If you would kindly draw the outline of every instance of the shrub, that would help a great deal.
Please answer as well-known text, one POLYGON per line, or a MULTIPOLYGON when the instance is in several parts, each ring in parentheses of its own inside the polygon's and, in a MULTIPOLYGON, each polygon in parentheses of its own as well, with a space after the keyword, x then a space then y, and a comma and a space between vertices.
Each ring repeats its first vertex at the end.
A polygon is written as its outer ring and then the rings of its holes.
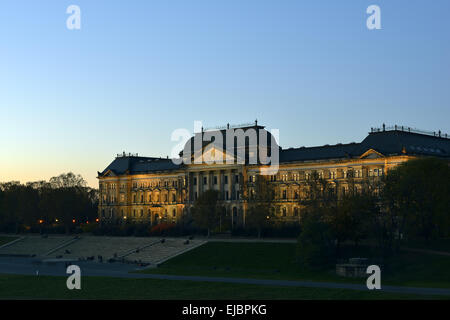
POLYGON ((301 233, 298 239, 297 250, 297 260, 301 267, 308 269, 323 269, 328 267, 335 262, 334 249, 334 245, 332 240, 330 226, 322 220, 320 215, 311 213, 306 215, 305 215, 301 233))

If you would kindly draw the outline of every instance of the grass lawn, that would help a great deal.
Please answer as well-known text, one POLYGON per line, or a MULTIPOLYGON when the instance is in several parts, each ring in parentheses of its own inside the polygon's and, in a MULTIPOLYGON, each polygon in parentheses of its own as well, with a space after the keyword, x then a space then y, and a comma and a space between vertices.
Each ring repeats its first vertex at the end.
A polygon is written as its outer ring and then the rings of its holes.
POLYGON ((211 300, 218 299, 288 299, 292 300, 303 299, 311 300, 320 299, 353 299, 442 299, 442 297, 423 296, 377 292, 373 291, 359 291, 340 289, 278 287, 251 285, 219 283, 145 279, 126 279, 99 277, 82 277, 81 284, 81 290, 68 290, 66 286, 66 277, 34 276, 8 275, 0 275, 0 299, 128 299, 180 299, 184 300, 205 299, 211 300))
MULTIPOLYGON (((189 275, 237 277, 268 279, 283 279, 340 282, 345 282, 365 284, 366 279, 359 279, 343 278, 336 275, 334 270, 322 271, 306 271, 299 268, 295 261, 295 252, 296 244, 276 243, 244 243, 210 242, 200 247, 167 261, 155 269, 148 269, 140 272, 151 273, 189 275)), ((425 287, 450 288, 450 257, 410 252, 403 252, 386 262, 386 268, 382 269, 382 284, 425 287)))
POLYGON ((0 246, 12 241, 18 239, 18 237, 10 236, 0 236, 0 246))

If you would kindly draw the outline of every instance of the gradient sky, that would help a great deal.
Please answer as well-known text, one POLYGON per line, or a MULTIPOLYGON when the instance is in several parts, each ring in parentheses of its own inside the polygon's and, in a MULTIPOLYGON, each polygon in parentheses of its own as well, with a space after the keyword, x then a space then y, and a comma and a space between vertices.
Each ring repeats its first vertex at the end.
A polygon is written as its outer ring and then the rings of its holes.
POLYGON ((131 0, 127 1, 79 0, 1 0, 0 6, 0 131, 2 144, 0 150, 0 181, 18 180, 22 182, 44 179, 69 171, 81 174, 92 186, 97 186, 96 176, 122 151, 148 156, 167 156, 176 144, 169 139, 172 131, 178 128, 193 130, 194 120, 201 120, 206 127, 257 121, 271 129, 280 129, 280 143, 284 148, 362 141, 371 127, 385 124, 399 124, 427 130, 440 130, 450 133, 450 0, 437 1, 289 0, 131 0), (81 30, 66 29, 66 9, 71 3, 81 7, 81 30), (372 4, 380 5, 382 30, 368 30, 366 8, 372 4))

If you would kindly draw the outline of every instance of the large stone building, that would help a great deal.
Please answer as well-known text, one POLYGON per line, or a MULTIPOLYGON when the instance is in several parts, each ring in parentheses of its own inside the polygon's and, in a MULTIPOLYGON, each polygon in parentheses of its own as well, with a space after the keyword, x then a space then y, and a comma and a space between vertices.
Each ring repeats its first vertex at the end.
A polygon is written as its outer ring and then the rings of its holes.
POLYGON ((351 172, 353 182, 359 183, 370 178, 377 180, 390 169, 400 163, 416 157, 433 156, 450 158, 450 138, 439 133, 423 132, 399 126, 385 128, 373 129, 361 143, 355 143, 283 149, 273 145, 275 140, 272 135, 256 122, 255 125, 240 127, 245 136, 244 158, 239 151, 239 144, 235 144, 233 148, 227 148, 225 137, 223 146, 215 143, 215 139, 204 139, 205 135, 225 135, 231 128, 209 131, 202 131, 194 135, 180 155, 184 159, 194 160, 178 164, 168 158, 144 157, 128 154, 119 155, 106 169, 98 173, 100 192, 99 217, 102 221, 112 221, 127 220, 156 223, 163 222, 176 222, 188 213, 196 198, 204 191, 210 189, 218 190, 221 201, 231 219, 232 226, 245 224, 246 202, 242 194, 250 187, 261 170, 268 167, 259 161, 251 163, 250 156, 256 151, 258 155, 262 145, 269 156, 276 149, 279 153, 279 169, 269 180, 275 185, 277 214, 278 218, 288 221, 299 221, 302 209, 299 200, 309 177, 314 171, 329 181, 338 195, 344 194, 348 187, 348 178, 351 172), (218 154, 231 160, 225 163, 207 163, 201 160, 208 154, 218 154), (185 152, 193 149, 195 136, 201 139, 200 155, 194 152, 188 157, 185 152), (258 133, 256 140, 249 139, 251 129, 258 133), (267 137, 267 143, 262 143, 259 133, 264 133, 267 137), (196 161, 195 157, 200 157, 200 161, 196 161))

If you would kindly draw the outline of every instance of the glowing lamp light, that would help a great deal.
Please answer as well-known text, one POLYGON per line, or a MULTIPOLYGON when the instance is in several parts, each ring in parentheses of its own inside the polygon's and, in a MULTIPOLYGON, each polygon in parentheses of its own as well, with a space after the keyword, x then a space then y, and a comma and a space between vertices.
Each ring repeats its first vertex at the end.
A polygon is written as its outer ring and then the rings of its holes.
POLYGON ((126 215, 125 217, 124 215, 123 219, 127 219, 126 215))
POLYGON ((99 220, 100 219, 96 218, 96 222, 99 222, 99 220))
POLYGON ((74 223, 77 221, 74 219, 71 221, 74 223))
POLYGON ((39 220, 39 224, 42 224, 43 222, 43 220, 39 220))

